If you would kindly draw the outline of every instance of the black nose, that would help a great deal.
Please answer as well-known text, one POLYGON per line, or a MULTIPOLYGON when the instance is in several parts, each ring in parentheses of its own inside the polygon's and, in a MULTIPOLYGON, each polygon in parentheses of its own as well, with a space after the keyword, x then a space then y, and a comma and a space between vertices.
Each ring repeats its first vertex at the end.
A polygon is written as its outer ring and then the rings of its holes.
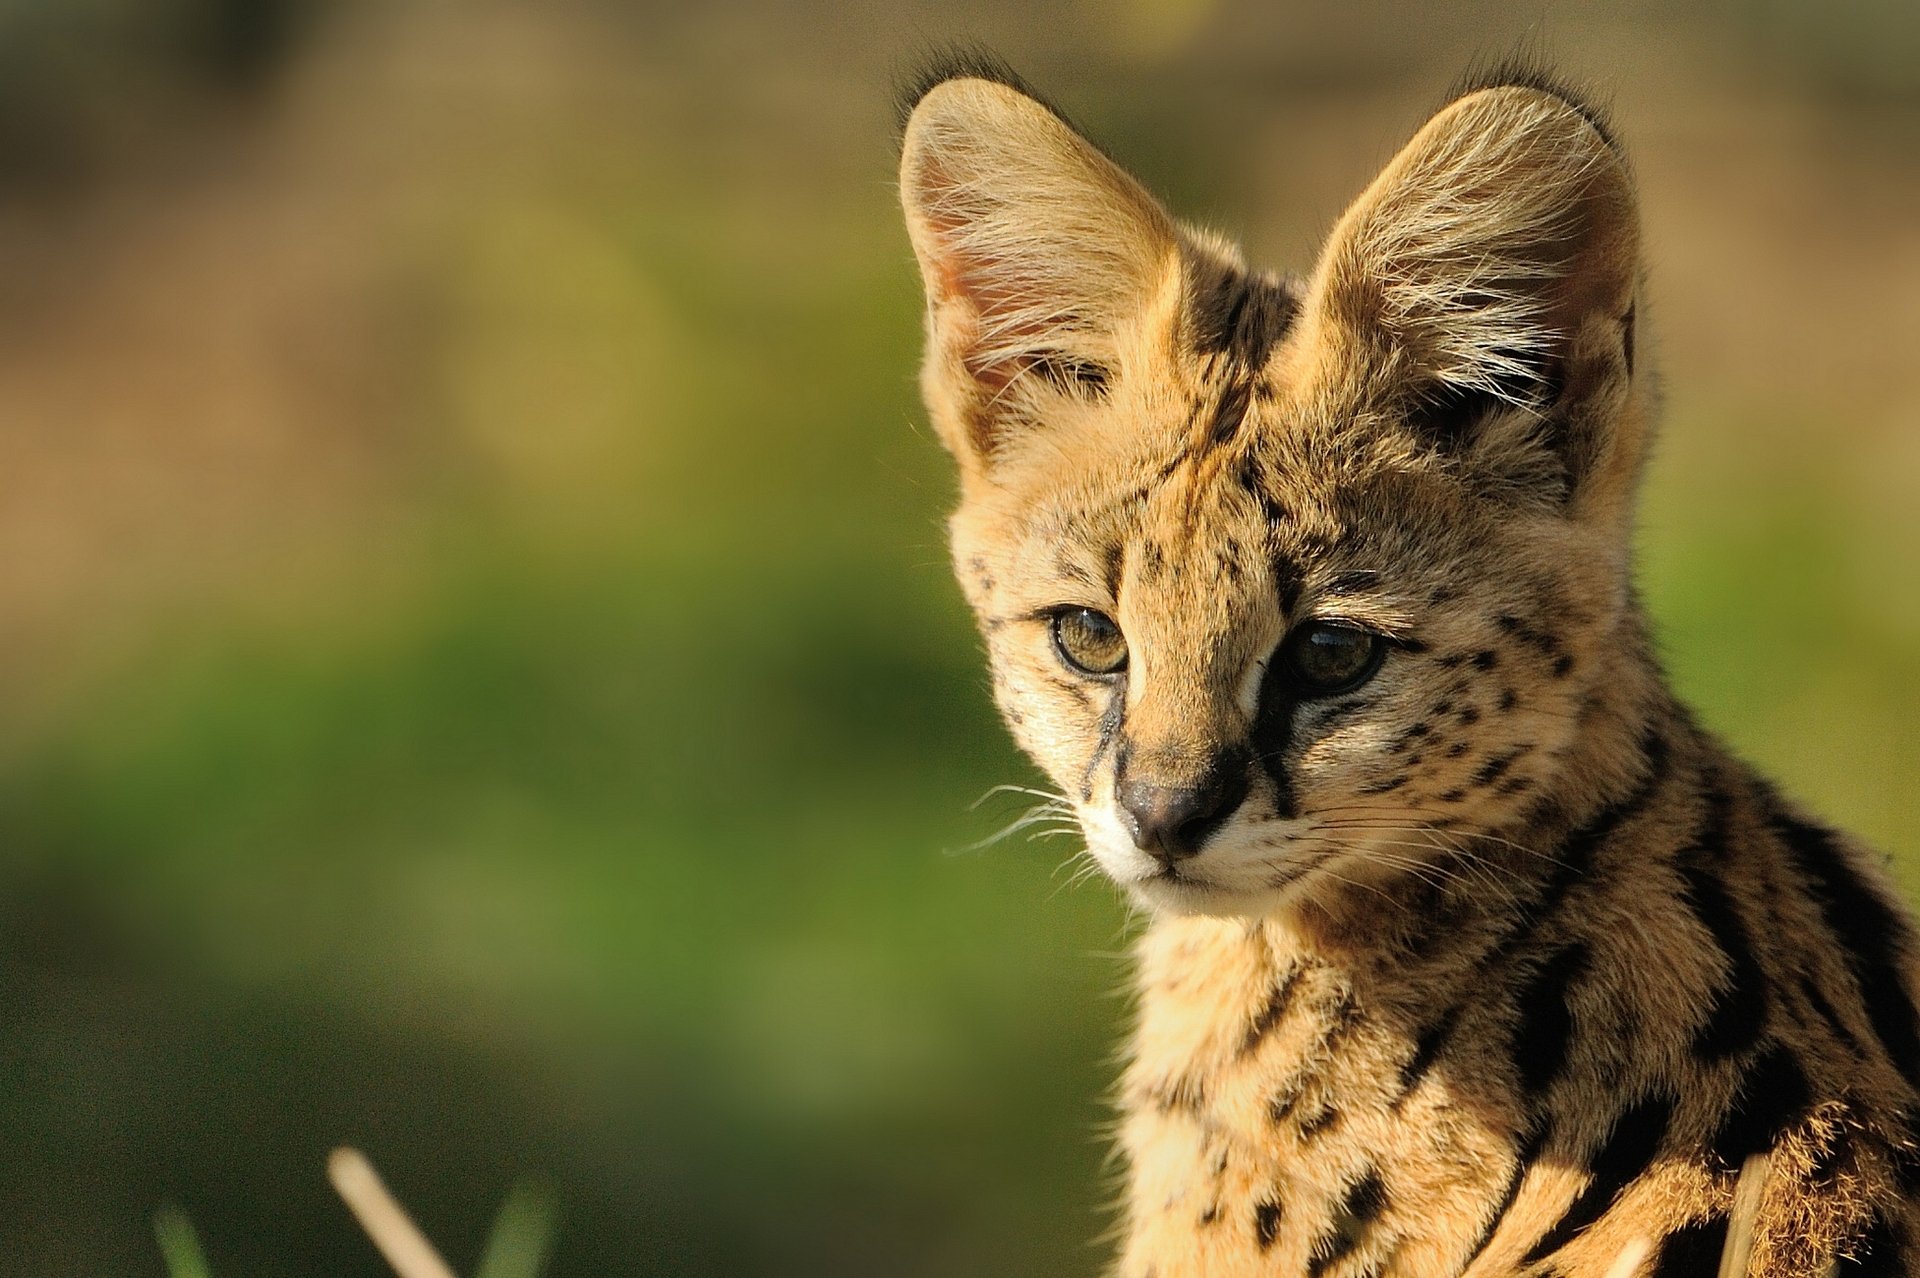
POLYGON ((1136 845, 1167 865, 1196 856, 1212 833, 1242 803, 1248 787, 1243 767, 1217 768, 1199 784, 1162 784, 1144 779, 1122 779, 1117 789, 1117 798, 1136 845))

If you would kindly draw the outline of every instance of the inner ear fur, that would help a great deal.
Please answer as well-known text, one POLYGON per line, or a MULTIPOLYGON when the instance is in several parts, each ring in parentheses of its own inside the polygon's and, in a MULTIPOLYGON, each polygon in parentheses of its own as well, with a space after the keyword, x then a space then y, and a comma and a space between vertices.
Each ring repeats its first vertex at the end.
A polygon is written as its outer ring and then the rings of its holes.
POLYGON ((1640 445, 1623 410, 1631 374, 1634 306, 1640 271, 1638 219, 1631 180, 1619 151, 1582 109, 1566 98, 1534 87, 1506 86, 1475 91, 1445 107, 1415 135, 1335 226, 1312 282, 1307 311, 1340 363, 1364 367, 1375 384, 1390 386, 1409 425, 1442 450, 1506 462, 1537 475, 1542 447, 1553 452, 1563 497, 1610 468, 1630 470, 1640 445), (1506 439, 1474 438, 1494 428, 1506 439))
POLYGON ((918 100, 905 124, 900 173, 901 201, 928 299, 928 346, 923 385, 943 440, 966 469, 983 469, 1009 436, 1045 411, 1049 397, 1099 397, 1115 374, 1121 328, 1144 311, 1177 260, 1177 232, 1170 218, 1146 191, 1044 105, 1006 84, 964 75, 936 84, 918 100))

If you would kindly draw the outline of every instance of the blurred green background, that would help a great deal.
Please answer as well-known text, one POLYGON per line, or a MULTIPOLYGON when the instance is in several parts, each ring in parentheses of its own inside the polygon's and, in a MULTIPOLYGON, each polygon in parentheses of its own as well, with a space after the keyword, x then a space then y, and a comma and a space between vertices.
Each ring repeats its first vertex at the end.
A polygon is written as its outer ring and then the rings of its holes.
POLYGON ((1271 0, 655 5, 598 0, 13 0, 0 6, 0 1183, 0 1274, 162 1275, 153 1215, 171 1203, 196 1227, 215 1276, 384 1273, 322 1179, 326 1149, 361 1144, 462 1273, 472 1273, 498 1203, 529 1175, 557 1202, 551 1275, 1093 1275, 1101 1263, 1104 1094, 1122 1021, 1126 915, 1103 885, 1064 890, 1058 841, 956 853, 1020 814, 1025 800, 987 789, 1035 779, 1002 738, 941 544, 950 479, 917 405, 918 284, 892 202, 891 81, 928 46, 960 36, 997 46, 1188 215, 1243 235, 1257 260, 1305 268, 1323 230, 1472 57, 1530 41, 1612 94, 1644 186, 1666 430, 1645 512, 1645 586, 1676 681, 1740 750, 1920 876, 1913 791, 1920 707, 1920 20, 1908 4, 1309 5, 1271 0))

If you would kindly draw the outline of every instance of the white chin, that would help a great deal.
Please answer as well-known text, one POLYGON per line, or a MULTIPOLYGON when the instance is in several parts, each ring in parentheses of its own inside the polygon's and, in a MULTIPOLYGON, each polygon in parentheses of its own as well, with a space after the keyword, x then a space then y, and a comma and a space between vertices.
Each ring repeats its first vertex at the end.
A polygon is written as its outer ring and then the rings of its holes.
POLYGON ((1248 891, 1221 886, 1197 876, 1183 874, 1179 877, 1162 875, 1135 880, 1127 885, 1130 892, 1141 904, 1156 914, 1170 916, 1255 917, 1269 913, 1285 894, 1264 888, 1248 891))

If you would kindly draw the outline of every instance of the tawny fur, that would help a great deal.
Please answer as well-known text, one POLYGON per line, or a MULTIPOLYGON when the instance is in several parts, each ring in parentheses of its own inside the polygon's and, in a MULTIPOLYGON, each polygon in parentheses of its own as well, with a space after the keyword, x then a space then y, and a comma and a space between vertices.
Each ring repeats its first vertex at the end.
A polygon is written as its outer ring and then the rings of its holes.
POLYGON ((1920 1052, 1911 926, 1874 857, 1802 816, 1692 721, 1663 684, 1630 583, 1633 496, 1648 447, 1649 385, 1635 353, 1642 276, 1635 197, 1625 161, 1576 98, 1532 83, 1494 84, 1459 97, 1422 128, 1340 221, 1304 282, 1251 271, 1224 240, 1183 227, 1057 115, 1009 85, 973 75, 940 81, 916 101, 904 133, 901 198, 929 297, 926 402, 962 476, 952 549, 989 644, 997 698, 1014 733, 1074 805, 1096 860, 1152 914, 1138 952, 1139 1016, 1121 1092, 1128 1180, 1117 1272, 1127 1278, 1712 1275, 1726 1253, 1753 1276, 1906 1274, 1915 1251, 1920 1052), (1192 789, 1225 769, 1247 783, 1197 854, 1176 863, 1137 847, 1123 810, 1122 779, 1192 789), (1274 690, 1281 645, 1315 617, 1371 631, 1387 653, 1367 683, 1329 698, 1274 690), (1094 678, 1067 667, 1048 636, 1061 608, 1089 608, 1116 621, 1128 647, 1124 670, 1094 678))

